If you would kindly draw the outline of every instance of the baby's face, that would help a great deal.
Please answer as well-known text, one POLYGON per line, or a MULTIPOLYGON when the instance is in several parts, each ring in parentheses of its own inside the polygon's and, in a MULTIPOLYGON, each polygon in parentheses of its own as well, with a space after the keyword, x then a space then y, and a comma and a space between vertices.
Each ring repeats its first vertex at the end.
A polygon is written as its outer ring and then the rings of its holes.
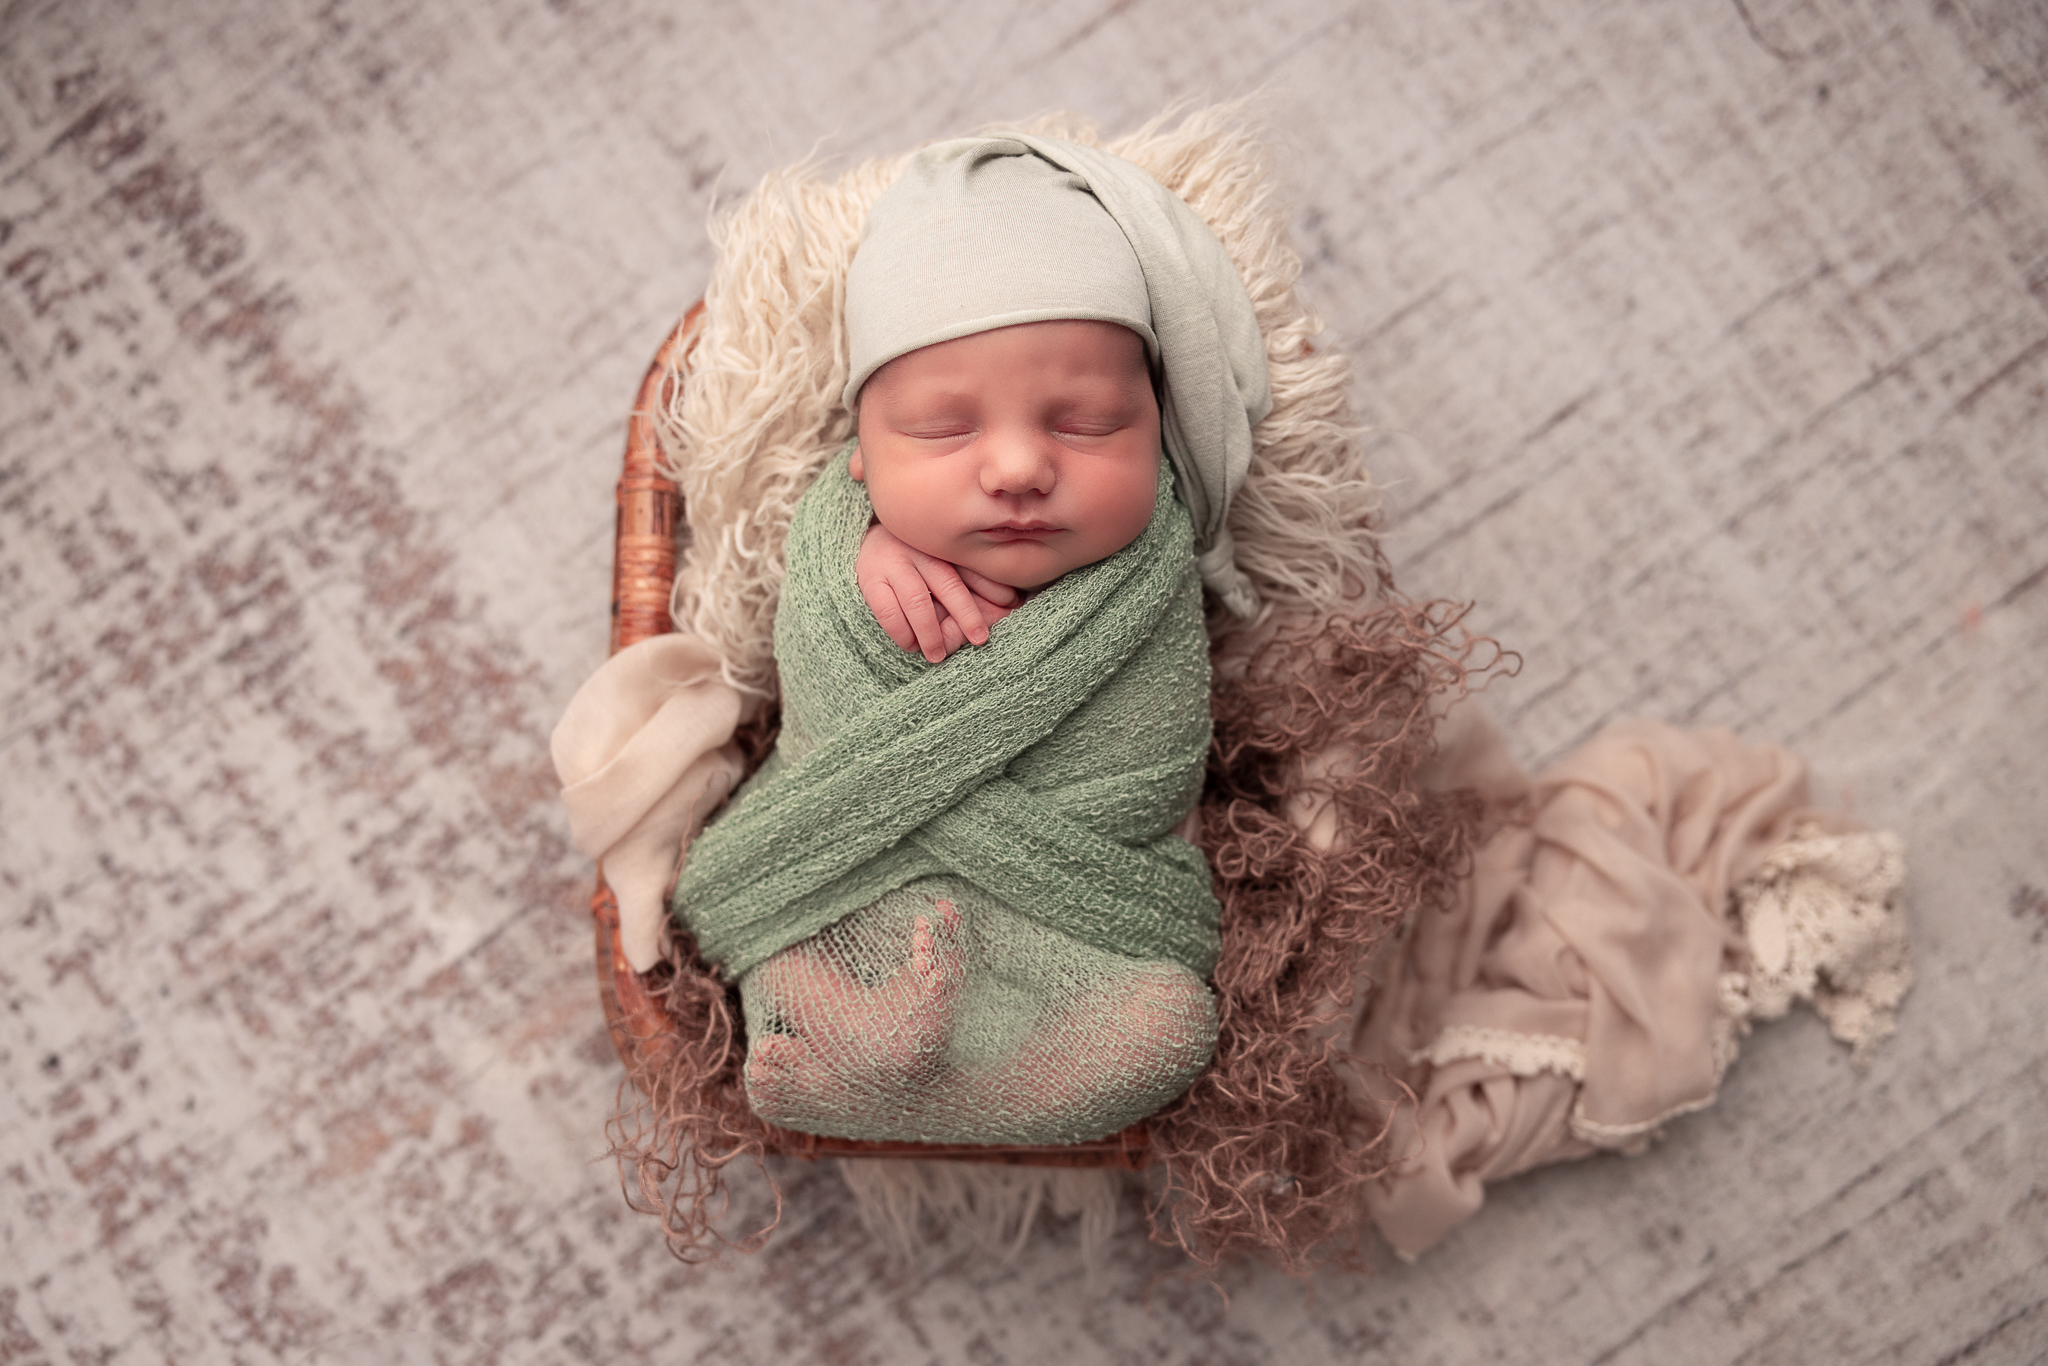
POLYGON ((878 522, 897 538, 918 550, 1020 589, 1033 589, 1124 548, 1144 530, 1154 508, 1160 455, 1160 421, 1140 337, 1123 327, 1100 321, 1062 320, 1017 325, 928 346, 890 361, 867 381, 860 394, 859 445, 849 467, 854 478, 866 482, 878 522))

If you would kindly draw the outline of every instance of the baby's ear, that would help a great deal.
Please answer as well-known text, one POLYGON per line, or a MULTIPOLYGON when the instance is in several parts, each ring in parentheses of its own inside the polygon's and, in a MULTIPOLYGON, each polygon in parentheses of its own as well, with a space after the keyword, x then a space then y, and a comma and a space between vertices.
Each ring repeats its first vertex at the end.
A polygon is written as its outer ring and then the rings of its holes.
POLYGON ((848 470, 851 478, 857 482, 864 482, 864 469, 862 455, 860 447, 856 445, 849 459, 848 470))

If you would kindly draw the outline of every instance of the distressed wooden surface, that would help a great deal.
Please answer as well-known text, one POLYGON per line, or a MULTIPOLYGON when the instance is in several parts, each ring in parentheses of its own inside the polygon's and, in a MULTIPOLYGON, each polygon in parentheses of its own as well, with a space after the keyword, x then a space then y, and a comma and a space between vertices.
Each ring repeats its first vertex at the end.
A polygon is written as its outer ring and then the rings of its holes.
POLYGON ((0 1362, 296 1362, 2018 1362, 2048 1354, 2048 229, 2048 13, 2032 0, 1699 2, 1057 0, 1032 10, 944 3, 473 3, 44 0, 0 5, 0 1276, 0 1362), (1260 88, 1285 135, 1310 290, 1358 367, 1407 586, 1462 596, 1528 663, 1490 698, 1529 761, 1556 755, 1622 713, 1726 726, 1802 748, 1825 798, 1908 835, 1920 979, 1894 1042, 1858 1072, 1811 1018, 1762 1029, 1711 1111, 1682 1120, 1647 1158, 1596 1161, 1515 1181, 1421 1264, 1302 1286, 1256 1270, 1191 1285, 1129 1229, 1092 1274, 1059 1230, 1006 1267, 955 1255, 899 1267, 868 1244, 832 1172, 790 1169, 786 1226, 763 1255, 683 1269, 620 1201, 599 1132, 617 1080, 589 976, 585 865, 568 847, 544 751, 551 720, 603 651, 612 468, 640 367, 705 275, 708 206, 800 155, 857 156, 1059 105, 1123 129, 1171 101, 1260 88))

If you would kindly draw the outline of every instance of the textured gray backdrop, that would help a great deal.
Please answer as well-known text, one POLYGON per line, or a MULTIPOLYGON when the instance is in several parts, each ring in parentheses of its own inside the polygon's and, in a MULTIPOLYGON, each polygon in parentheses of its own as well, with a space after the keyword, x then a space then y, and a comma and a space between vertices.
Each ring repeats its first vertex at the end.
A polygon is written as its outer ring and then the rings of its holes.
POLYGON ((1542 1362, 2024 1362, 2048 1355, 2048 322, 2048 10, 2034 0, 1366 0, 1057 0, 1029 9, 927 0, 779 3, 48 0, 0 5, 0 1362, 1542 1362), (1257 1270, 1190 1285, 1129 1229, 1094 1274, 1060 1230, 1007 1267, 956 1254, 898 1267, 869 1245, 831 1172, 790 1169, 787 1223, 767 1253, 685 1270, 620 1202, 599 1134, 617 1079, 590 980, 584 863, 568 848, 544 752, 551 720, 603 651, 612 481, 628 398, 654 344, 705 279, 709 208, 796 157, 850 158, 1062 105, 1120 131, 1172 101, 1260 90, 1281 135, 1311 293, 1356 365, 1405 585, 1478 600, 1474 621, 1527 658, 1490 701, 1532 763, 1633 712, 1792 742, 1812 758, 1822 797, 1907 834, 1920 976, 1895 1041, 1861 1072, 1805 1017, 1760 1032, 1713 1110, 1678 1122, 1655 1152, 1520 1179, 1422 1264, 1302 1286, 1257 1270))

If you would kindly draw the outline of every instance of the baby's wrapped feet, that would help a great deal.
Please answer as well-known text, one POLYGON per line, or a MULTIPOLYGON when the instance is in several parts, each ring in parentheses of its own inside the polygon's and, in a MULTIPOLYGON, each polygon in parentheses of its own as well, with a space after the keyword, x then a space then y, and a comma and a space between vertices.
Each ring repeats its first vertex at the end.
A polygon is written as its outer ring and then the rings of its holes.
POLYGON ((900 937, 890 953, 887 918, 863 912, 773 957, 748 977, 743 987, 751 1036, 744 1078, 752 1108, 763 1118, 785 1127, 821 1133, 925 1090, 939 1077, 966 968, 960 914, 951 901, 938 898, 911 920, 906 954, 900 937))

